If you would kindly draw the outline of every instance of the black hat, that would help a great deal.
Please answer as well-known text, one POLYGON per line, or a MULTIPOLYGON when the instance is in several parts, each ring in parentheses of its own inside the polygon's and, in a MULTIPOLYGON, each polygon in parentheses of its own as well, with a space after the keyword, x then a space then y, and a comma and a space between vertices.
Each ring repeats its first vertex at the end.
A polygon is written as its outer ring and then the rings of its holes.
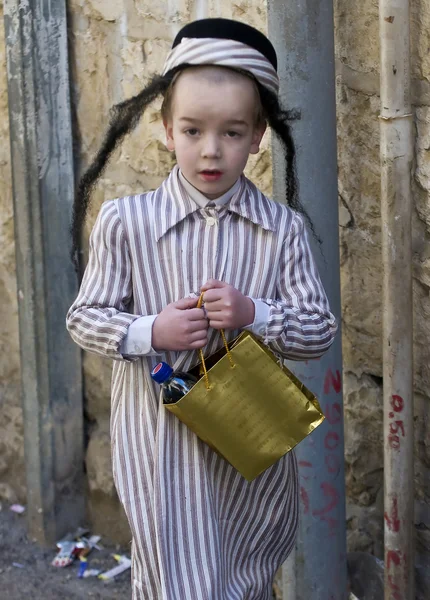
POLYGON ((263 33, 251 26, 241 22, 229 19, 219 18, 209 18, 195 21, 188 24, 181 29, 175 38, 172 47, 173 48, 180 44, 183 38, 213 38, 234 40, 242 43, 258 51, 265 56, 277 71, 277 57, 276 52, 271 42, 263 33))

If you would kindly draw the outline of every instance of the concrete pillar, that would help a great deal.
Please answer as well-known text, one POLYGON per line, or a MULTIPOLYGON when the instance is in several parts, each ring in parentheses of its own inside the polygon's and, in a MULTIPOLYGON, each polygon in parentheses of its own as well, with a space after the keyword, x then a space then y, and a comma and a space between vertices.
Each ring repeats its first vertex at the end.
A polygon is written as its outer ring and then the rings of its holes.
MULTIPOLYGON (((335 91, 333 13, 332 2, 320 0, 311 3, 306 0, 268 0, 269 36, 277 49, 281 82, 281 99, 287 108, 300 110, 302 119, 293 123, 293 134, 297 149, 297 171, 301 201, 308 212, 322 241, 322 248, 313 240, 314 254, 334 313, 340 318, 340 280, 338 227, 335 91)), ((288 365, 317 396, 326 415, 326 422, 296 448, 296 453, 299 461, 301 506, 300 527, 296 548, 283 570, 283 596, 289 600, 345 600, 347 596, 343 425, 341 331, 329 352, 319 360, 306 363, 292 363, 288 365)), ((279 201, 285 201, 284 180, 285 167, 281 149, 274 143, 274 198, 279 201)))
POLYGON ((413 203, 411 183, 414 155, 414 119, 411 102, 410 27, 410 0, 379 0, 380 49, 381 65, 380 90, 381 220, 383 279, 383 337, 384 447, 384 512, 385 600, 408 600, 414 598, 414 558, 415 548, 414 513, 414 406, 413 381, 414 377, 413 358, 413 278, 412 221, 413 203))
POLYGON ((83 423, 81 357, 79 349, 72 343, 65 329, 65 314, 77 292, 77 281, 69 257, 69 227, 74 185, 68 67, 66 1, 28 0, 5 0, 4 6, 7 53, 8 84, 17 268, 26 470, 29 534, 43 543, 52 544, 69 529, 83 522, 84 513, 83 478, 83 423))

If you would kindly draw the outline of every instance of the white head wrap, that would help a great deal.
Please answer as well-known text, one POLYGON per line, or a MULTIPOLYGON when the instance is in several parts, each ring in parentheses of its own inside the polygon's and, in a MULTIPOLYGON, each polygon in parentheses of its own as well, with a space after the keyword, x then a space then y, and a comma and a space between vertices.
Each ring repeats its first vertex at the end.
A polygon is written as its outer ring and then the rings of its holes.
POLYGON ((167 57, 163 71, 163 75, 172 69, 182 64, 199 65, 211 65, 235 68, 250 72, 261 85, 277 95, 279 91, 279 80, 277 72, 271 63, 262 53, 243 43, 234 40, 215 38, 183 38, 179 44, 171 50, 167 57))

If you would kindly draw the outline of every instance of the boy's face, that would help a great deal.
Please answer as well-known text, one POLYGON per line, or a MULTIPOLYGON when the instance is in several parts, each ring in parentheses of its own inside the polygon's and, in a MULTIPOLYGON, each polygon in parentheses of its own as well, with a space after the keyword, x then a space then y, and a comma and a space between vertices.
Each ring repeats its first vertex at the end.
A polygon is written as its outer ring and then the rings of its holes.
POLYGON ((167 148, 171 151, 175 151, 177 162, 185 178, 209 199, 217 198, 232 187, 245 168, 249 155, 258 153, 261 140, 265 130, 265 124, 256 125, 256 112, 259 105, 258 92, 253 83, 248 77, 215 67, 189 68, 179 76, 174 88, 169 117, 164 124, 167 138, 167 148))

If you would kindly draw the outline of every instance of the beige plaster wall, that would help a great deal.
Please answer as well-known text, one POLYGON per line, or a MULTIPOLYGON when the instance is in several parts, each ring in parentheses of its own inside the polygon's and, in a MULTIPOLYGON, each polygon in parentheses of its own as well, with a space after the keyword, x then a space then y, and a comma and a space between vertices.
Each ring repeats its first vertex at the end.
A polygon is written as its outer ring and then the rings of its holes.
MULTIPOLYGON (((366 550, 382 557, 382 434, 381 296, 379 143, 378 0, 335 0, 341 265, 343 316, 346 456, 349 550, 366 550)), ((151 73, 160 70, 172 39, 184 23, 206 15, 239 18, 266 31, 265 4, 254 0, 243 0, 233 3, 223 0, 172 0, 168 2, 133 0, 69 0, 70 54, 77 172, 83 172, 97 148, 107 125, 109 106, 140 91, 151 73)), ((416 151, 413 182, 414 204, 414 273, 416 445, 415 475, 416 493, 417 566, 422 567, 430 550, 430 452, 429 417, 430 249, 430 177, 430 3, 426 0, 412 2, 413 94, 416 112, 416 151)), ((0 189, 0 345, 8 351, 0 353, 0 498, 25 500, 22 440, 23 431, 19 397, 19 353, 10 166, 9 161, 4 28, 0 26, 0 189)), ((90 517, 95 530, 123 541, 129 540, 129 533, 113 487, 109 453, 109 394, 110 362, 91 355, 85 355, 86 418, 89 437, 86 459, 90 517)), ((165 148, 157 102, 145 115, 141 124, 117 152, 95 193, 86 236, 104 199, 156 187, 172 166, 172 158, 165 148)), ((267 137, 265 149, 250 162, 249 174, 269 194, 271 187, 270 156, 267 137)), ((418 590, 430 589, 424 568, 419 569, 418 590)))

